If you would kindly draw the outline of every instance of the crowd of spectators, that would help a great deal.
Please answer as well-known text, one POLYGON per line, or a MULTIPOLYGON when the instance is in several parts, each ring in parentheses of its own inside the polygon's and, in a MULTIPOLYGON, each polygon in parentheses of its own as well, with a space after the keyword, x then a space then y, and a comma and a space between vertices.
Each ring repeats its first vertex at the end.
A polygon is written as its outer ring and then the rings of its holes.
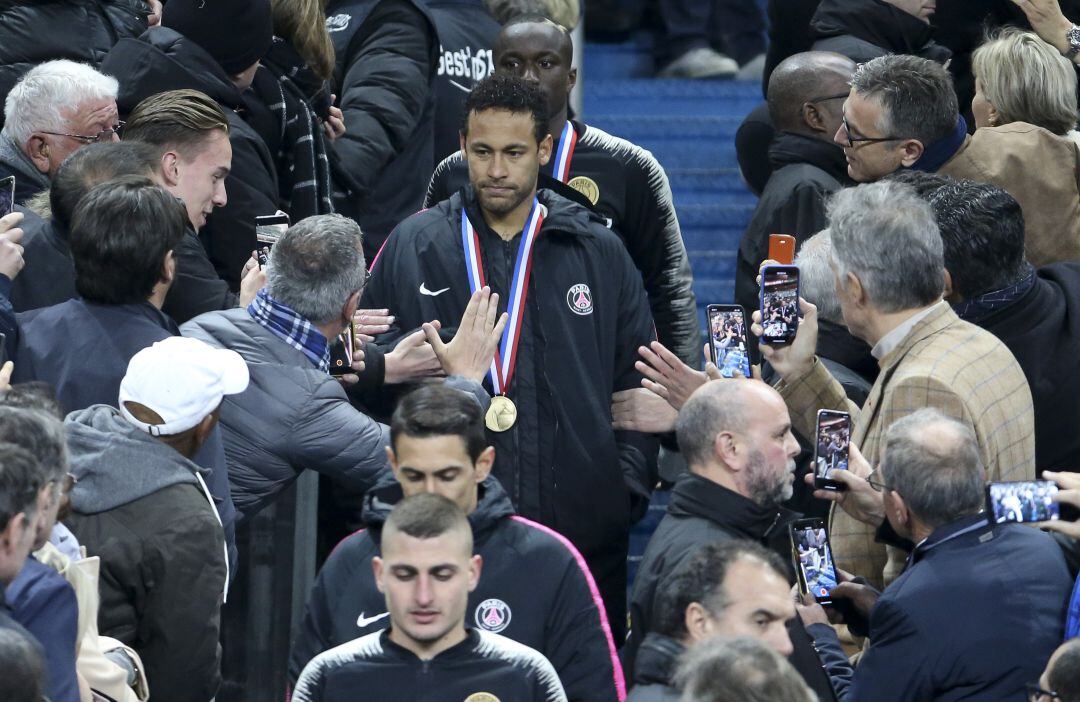
POLYGON ((267 652, 282 695, 296 701, 412 700, 624 702, 1014 700, 1080 702, 1080 380, 1080 136, 1077 125, 1080 8, 1050 0, 941 4, 928 0, 758 2, 659 0, 654 51, 660 78, 763 78, 764 99, 735 137, 744 179, 761 196, 734 258, 735 300, 745 311, 701 333, 686 250, 664 167, 643 147, 584 122, 570 106, 578 75, 571 29, 583 12, 603 29, 627 30, 645 4, 535 0, 45 0, 0 5, 0 206, 0 340, 0 699, 16 702, 202 702, 250 699, 235 651, 264 650, 271 604, 292 601, 291 632, 267 652), (314 510, 320 532, 299 545, 319 568, 313 580, 286 560, 259 561, 275 547, 254 524, 273 507, 287 521, 314 510), (629 535, 658 488, 671 494, 631 583, 627 580, 629 535), (794 237, 796 274, 762 294, 773 233, 794 237), (730 345, 753 359, 752 372, 723 372, 707 358, 730 345), (318 501, 290 502, 311 472, 321 475, 318 501), (269 568, 274 596, 246 586, 250 570, 269 568), (807 585, 806 565, 829 573, 824 593, 807 585), (821 410, 851 422, 822 429, 821 410), (677 452, 685 470, 659 470, 677 452))

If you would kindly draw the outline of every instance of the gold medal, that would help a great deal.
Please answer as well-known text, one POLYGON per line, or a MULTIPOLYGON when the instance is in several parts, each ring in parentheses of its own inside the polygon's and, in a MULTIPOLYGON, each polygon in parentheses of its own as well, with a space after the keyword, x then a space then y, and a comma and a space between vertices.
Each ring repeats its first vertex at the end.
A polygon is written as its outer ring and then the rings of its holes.
POLYGON ((488 429, 494 432, 504 432, 512 427, 516 421, 517 415, 517 408, 513 401, 504 395, 499 395, 492 398, 485 417, 485 422, 488 429))
POLYGON ((599 188, 596 182, 590 178, 585 176, 578 176, 571 179, 567 184, 569 186, 582 194, 595 206, 599 199, 600 193, 599 188))

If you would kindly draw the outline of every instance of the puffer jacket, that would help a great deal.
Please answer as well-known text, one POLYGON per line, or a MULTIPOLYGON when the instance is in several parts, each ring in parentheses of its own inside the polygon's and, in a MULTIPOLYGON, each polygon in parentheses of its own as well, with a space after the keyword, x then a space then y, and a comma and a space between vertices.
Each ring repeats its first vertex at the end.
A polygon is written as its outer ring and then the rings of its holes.
MULTIPOLYGON (((142 0, 0 0, 0 106, 17 81, 34 66, 49 60, 66 59, 98 66, 117 41, 126 37, 136 37, 146 31, 150 7, 142 0)), ((0 114, 0 127, 4 118, 0 114)))

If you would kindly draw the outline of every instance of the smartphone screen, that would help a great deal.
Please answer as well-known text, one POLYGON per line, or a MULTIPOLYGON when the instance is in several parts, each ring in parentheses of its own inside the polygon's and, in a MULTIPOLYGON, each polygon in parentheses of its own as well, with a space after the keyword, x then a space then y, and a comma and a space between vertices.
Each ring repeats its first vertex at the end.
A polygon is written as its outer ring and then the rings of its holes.
POLYGON ((747 348, 746 323, 745 311, 738 305, 713 305, 707 306, 708 327, 710 332, 710 351, 711 359, 725 378, 732 378, 737 371, 747 378, 751 377, 750 362, 747 348))
POLYGON ((793 263, 795 256, 796 241, 794 237, 790 235, 780 234, 769 234, 769 241, 768 258, 780 264, 789 265, 793 263))
POLYGON ((273 215, 259 216, 255 217, 256 237, 258 246, 257 255, 260 268, 266 267, 270 249, 288 228, 290 224, 289 216, 279 211, 273 215))
POLYGON ((354 356, 354 327, 351 321, 347 328, 335 341, 331 346, 330 375, 342 375, 354 372, 351 368, 354 356))
POLYGON ((13 175, 0 179, 0 217, 5 216, 13 211, 14 205, 14 201, 15 179, 13 175))
POLYGON ((767 266, 762 270, 761 295, 761 308, 763 332, 761 339, 762 343, 781 345, 791 343, 795 338, 798 322, 799 272, 797 266, 767 266))
POLYGON ((820 604, 829 604, 831 600, 831 591, 838 583, 836 569, 824 521, 820 519, 798 520, 790 526, 791 543, 801 588, 805 592, 813 594, 820 604))
POLYGON ((986 488, 987 496, 987 510, 994 523, 1017 522, 1036 522, 1060 519, 1060 505, 1052 500, 1058 491, 1057 485, 1051 481, 1038 480, 1033 481, 1003 482, 989 483, 986 488))
POLYGON ((817 417, 815 445, 815 487, 839 491, 844 485, 832 479, 834 471, 848 469, 849 448, 851 433, 851 419, 849 413, 830 410, 819 410, 817 417))

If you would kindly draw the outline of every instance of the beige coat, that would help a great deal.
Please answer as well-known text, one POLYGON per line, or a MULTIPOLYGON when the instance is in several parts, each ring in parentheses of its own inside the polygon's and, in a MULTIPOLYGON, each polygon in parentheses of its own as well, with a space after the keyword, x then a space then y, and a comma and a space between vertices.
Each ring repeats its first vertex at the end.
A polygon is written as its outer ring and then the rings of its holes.
MULTIPOLYGON (((922 408, 933 407, 970 427, 975 434, 989 480, 1032 480, 1035 476, 1033 401, 1026 378, 1010 351, 991 333, 959 319, 951 308, 944 304, 917 323, 896 349, 879 361, 881 371, 862 408, 849 401, 840 385, 818 361, 806 376, 793 382, 782 381, 776 386, 787 403, 794 426, 805 436, 813 436, 817 410, 825 408, 851 412, 853 420, 852 440, 874 467, 879 464, 887 428, 896 420, 922 408)), ((879 587, 893 579, 904 562, 894 554, 887 560, 885 547, 874 541, 874 528, 854 520, 841 510, 833 510, 830 535, 838 567, 868 578, 879 587)))
POLYGON ((1075 141, 1067 137, 1058 136, 1042 128, 1023 122, 1015 122, 1003 126, 981 128, 968 138, 957 154, 939 169, 939 173, 957 178, 989 183, 1008 191, 1021 205, 1025 221, 1026 253, 1031 263, 1040 266, 1059 261, 1080 260, 1080 149, 1075 141))

